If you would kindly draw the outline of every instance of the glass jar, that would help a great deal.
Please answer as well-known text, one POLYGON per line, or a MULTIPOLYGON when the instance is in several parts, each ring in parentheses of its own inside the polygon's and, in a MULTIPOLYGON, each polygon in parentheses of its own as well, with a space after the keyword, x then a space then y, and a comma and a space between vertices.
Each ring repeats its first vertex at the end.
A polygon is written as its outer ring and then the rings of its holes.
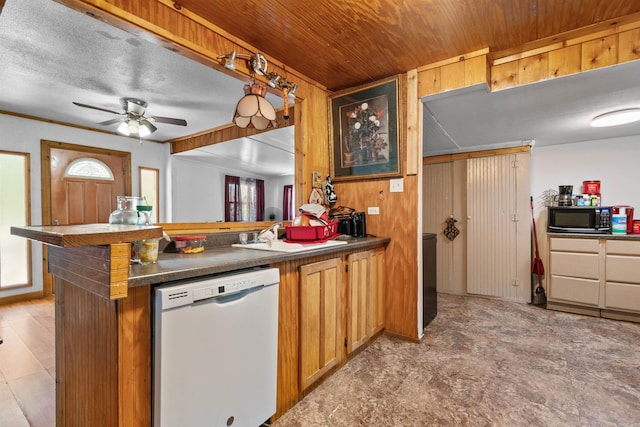
POLYGON ((136 206, 142 203, 141 199, 140 197, 122 196, 116 196, 117 204, 117 209, 112 212, 109 217, 109 224, 115 224, 136 225, 138 224, 139 216, 136 206))
POLYGON ((148 205, 137 205, 136 208, 138 212, 138 216, 139 214, 137 225, 153 225, 152 222, 152 206, 148 205))

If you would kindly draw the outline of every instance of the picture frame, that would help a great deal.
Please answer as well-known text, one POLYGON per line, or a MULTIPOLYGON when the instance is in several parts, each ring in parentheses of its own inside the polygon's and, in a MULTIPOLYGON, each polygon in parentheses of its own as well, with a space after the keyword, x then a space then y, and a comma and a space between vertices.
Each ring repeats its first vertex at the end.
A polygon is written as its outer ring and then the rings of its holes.
POLYGON ((333 94, 330 98, 330 115, 331 119, 330 134, 330 163, 332 180, 336 182, 343 181, 398 177, 402 176, 401 164, 400 105, 398 96, 400 79, 397 75, 368 85, 333 94))

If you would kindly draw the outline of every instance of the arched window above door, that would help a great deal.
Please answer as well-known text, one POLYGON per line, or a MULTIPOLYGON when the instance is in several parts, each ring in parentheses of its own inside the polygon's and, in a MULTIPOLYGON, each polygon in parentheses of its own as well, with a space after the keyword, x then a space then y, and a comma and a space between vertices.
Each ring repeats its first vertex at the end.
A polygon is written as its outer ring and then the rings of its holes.
POLYGON ((76 177, 97 179, 113 181, 114 180, 114 176, 110 168, 106 164, 99 160, 91 158, 79 158, 70 163, 67 167, 64 174, 65 177, 76 177))

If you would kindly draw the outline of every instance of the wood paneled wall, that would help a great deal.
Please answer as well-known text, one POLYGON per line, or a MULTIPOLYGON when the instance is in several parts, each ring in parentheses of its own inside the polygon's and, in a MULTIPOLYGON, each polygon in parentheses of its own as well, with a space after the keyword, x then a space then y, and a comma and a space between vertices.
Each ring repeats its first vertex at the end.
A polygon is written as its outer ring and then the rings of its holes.
POLYGON ((485 49, 437 63, 418 68, 418 96, 422 97, 486 82, 492 91, 510 88, 552 78, 559 77, 640 59, 640 20, 634 16, 635 21, 623 20, 615 23, 607 22, 600 24, 589 33, 585 33, 583 29, 549 39, 545 45, 541 41, 523 47, 521 52, 515 53, 511 51, 491 53, 485 49))

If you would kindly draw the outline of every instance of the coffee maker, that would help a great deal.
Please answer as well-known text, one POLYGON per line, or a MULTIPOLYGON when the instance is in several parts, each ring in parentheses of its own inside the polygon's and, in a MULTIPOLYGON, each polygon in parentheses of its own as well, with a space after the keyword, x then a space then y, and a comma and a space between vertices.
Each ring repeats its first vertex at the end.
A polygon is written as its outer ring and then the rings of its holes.
POLYGON ((572 206, 572 196, 573 186, 571 185, 561 185, 559 187, 558 202, 558 206, 572 206))

